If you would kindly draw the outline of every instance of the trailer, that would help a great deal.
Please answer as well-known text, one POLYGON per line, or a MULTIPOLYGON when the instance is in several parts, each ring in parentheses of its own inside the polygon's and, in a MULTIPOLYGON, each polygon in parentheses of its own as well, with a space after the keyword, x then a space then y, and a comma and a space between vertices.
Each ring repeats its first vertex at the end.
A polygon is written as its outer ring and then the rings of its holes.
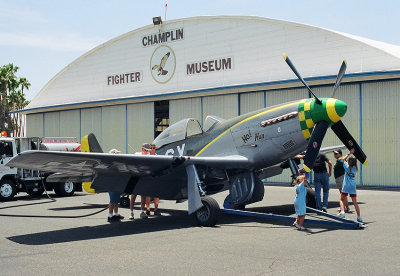
POLYGON ((38 196, 42 195, 44 191, 54 190, 55 193, 60 196, 72 196, 75 191, 82 191, 82 187, 81 183, 65 182, 47 182, 46 178, 50 175, 46 173, 34 170, 12 168, 5 166, 11 159, 19 153, 29 150, 73 151, 80 151, 80 145, 75 138, 45 137, 46 138, 34 137, 0 137, 0 201, 5 201, 12 200, 17 193, 25 192, 32 196, 38 196))

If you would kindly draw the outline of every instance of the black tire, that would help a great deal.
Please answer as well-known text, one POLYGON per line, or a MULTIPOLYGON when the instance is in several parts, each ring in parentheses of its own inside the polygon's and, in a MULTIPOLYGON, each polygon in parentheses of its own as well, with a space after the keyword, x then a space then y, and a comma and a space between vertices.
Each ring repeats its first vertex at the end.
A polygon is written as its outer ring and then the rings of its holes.
POLYGON ((200 226, 204 226, 209 227, 215 226, 218 220, 220 211, 220 208, 217 201, 214 199, 210 197, 205 197, 201 199, 201 200, 203 204, 203 207, 199 209, 199 210, 195 212, 195 215, 197 222, 200 226))
POLYGON ((73 195, 75 191, 75 187, 73 182, 60 182, 54 184, 54 192, 59 196, 71 196, 73 195))
POLYGON ((122 196, 120 199, 120 206, 124 208, 126 208, 130 207, 130 201, 129 196, 122 196))
POLYGON ((13 199, 16 193, 16 186, 14 182, 12 180, 8 179, 3 179, 0 183, 0 201, 8 201, 13 199))
POLYGON ((311 188, 307 188, 306 202, 306 206, 310 207, 315 209, 316 207, 315 195, 315 191, 311 188))

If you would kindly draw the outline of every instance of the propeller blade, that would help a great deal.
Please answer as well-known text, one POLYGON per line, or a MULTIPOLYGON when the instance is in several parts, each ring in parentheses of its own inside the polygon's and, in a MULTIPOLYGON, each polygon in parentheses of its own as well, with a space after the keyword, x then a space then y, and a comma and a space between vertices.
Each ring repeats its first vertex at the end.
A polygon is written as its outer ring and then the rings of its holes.
POLYGON ((343 61, 338 74, 337 77, 336 82, 333 88, 333 92, 331 96, 331 98, 333 98, 335 93, 341 82, 346 70, 347 66, 347 62, 345 60, 343 61))
POLYGON ((284 53, 283 56, 284 59, 288 65, 292 70, 298 78, 304 85, 307 89, 313 96, 316 100, 317 105, 318 104, 322 104, 322 103, 307 84, 301 76, 291 61, 288 56, 284 53))
POLYGON ((358 144, 350 134, 345 126, 342 121, 338 121, 338 122, 332 125, 331 128, 337 136, 342 142, 349 150, 354 149, 354 151, 353 155, 364 165, 368 164, 368 160, 365 154, 358 144))
POLYGON ((329 123, 325 121, 321 121, 316 124, 312 133, 307 147, 306 154, 304 158, 304 164, 303 166, 306 172, 310 172, 314 165, 316 159, 318 155, 321 145, 323 139, 329 126, 329 123))

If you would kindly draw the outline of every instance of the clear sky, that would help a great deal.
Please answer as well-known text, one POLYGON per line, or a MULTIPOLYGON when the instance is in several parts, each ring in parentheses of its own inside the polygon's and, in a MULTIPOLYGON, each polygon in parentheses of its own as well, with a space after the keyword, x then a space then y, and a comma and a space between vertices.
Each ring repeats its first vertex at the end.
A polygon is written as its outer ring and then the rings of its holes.
POLYGON ((165 16, 165 3, 168 3, 167 14, 167 20, 206 15, 253 15, 302 23, 330 29, 393 44, 400 45, 400 0, 281 0, 277 1, 267 0, 205 0, 201 1, 179 0, 70 0, 66 1, 58 0, 0 0, 0 66, 11 63, 20 67, 18 76, 27 78, 31 84, 31 88, 27 93, 27 98, 32 99, 48 81, 67 65, 86 52, 102 43, 127 32, 151 24, 153 16, 165 16))

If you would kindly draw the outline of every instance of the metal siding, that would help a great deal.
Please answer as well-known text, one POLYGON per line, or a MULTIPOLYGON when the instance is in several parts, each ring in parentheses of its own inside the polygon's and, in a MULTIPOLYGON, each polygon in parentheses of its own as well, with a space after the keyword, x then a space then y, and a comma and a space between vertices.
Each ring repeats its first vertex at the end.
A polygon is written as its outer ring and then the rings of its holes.
POLYGON ((40 114, 30 114, 26 115, 26 136, 29 137, 42 137, 43 135, 43 113, 38 113, 40 114))
POLYGON ((188 118, 192 118, 197 119, 200 123, 201 121, 201 98, 188 98, 190 99, 170 100, 170 109, 169 113, 170 117, 170 125, 177 122, 177 121, 188 118))
POLYGON ((300 89, 289 89, 283 90, 267 91, 266 94, 266 101, 267 107, 268 107, 284 103, 301 99, 307 98, 308 96, 307 90, 302 88, 298 88, 300 89))
POLYGON ((124 153, 126 152, 126 105, 119 105, 117 106, 112 106, 102 107, 102 118, 101 122, 102 132, 102 147, 104 152, 108 152, 110 150, 114 148, 124 153))
POLYGON ((245 114, 249 112, 264 108, 264 92, 255 92, 251 93, 244 93, 240 94, 240 114, 245 114))
POLYGON ((80 110, 74 110, 70 111, 61 111, 60 114, 60 136, 63 137, 74 137, 80 140, 80 110))
POLYGON ((154 102, 149 103, 131 104, 127 105, 127 142, 128 146, 127 151, 128 153, 132 153, 140 151, 142 143, 151 143, 154 139, 154 102))
POLYGON ((211 96, 207 97, 203 97, 203 121, 209 115, 214 115, 226 119, 232 118, 238 115, 238 94, 230 94, 232 95, 211 96))
POLYGON ((49 113, 45 113, 44 116, 44 136, 47 137, 60 137, 60 112, 51 112, 49 113))
POLYGON ((398 179, 399 174, 398 165, 398 159, 400 151, 400 141, 399 137, 400 121, 400 111, 398 103, 400 102, 400 81, 387 81, 389 82, 366 83, 362 84, 362 128, 363 148, 368 158, 368 165, 362 168, 364 185, 393 186, 400 186, 398 179))
POLYGON ((81 135, 84 136, 89 135, 87 134, 93 133, 96 137, 101 146, 102 144, 102 126, 101 119, 102 115, 101 108, 89 108, 87 109, 82 109, 81 112, 81 135))

